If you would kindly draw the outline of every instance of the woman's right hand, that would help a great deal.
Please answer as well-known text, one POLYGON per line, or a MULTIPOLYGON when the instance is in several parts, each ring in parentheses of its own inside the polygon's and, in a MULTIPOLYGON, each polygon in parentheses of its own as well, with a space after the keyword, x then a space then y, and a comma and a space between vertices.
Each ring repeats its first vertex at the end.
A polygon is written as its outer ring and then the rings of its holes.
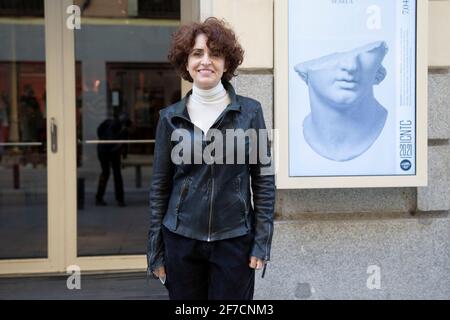
POLYGON ((154 269, 153 273, 154 275, 159 278, 164 278, 166 276, 165 267, 163 266, 158 267, 155 271, 154 269))

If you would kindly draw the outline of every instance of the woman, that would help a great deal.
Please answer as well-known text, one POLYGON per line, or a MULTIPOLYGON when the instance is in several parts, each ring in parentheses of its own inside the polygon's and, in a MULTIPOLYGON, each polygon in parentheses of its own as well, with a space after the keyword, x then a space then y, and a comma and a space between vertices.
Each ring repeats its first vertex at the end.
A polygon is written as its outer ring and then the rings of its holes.
POLYGON ((260 102, 237 95, 229 82, 243 59, 243 51, 233 31, 216 18, 209 18, 204 22, 183 26, 173 34, 169 59, 184 80, 193 82, 193 89, 180 101, 161 110, 156 132, 154 159, 150 196, 151 220, 148 237, 148 271, 164 283, 171 299, 242 299, 249 300, 253 298, 255 269, 262 269, 270 258, 270 249, 273 232, 273 218, 275 195, 274 175, 271 169, 272 161, 263 163, 262 158, 271 156, 260 102), (263 134, 244 138, 244 150, 228 144, 215 148, 208 157, 209 140, 220 141, 221 134, 227 135, 254 130, 263 134), (256 161, 250 161, 250 156, 256 154, 251 147, 256 145, 259 152, 256 161), (250 187, 253 192, 253 207, 251 203, 250 187), (243 150, 245 161, 239 161, 241 154, 243 150))

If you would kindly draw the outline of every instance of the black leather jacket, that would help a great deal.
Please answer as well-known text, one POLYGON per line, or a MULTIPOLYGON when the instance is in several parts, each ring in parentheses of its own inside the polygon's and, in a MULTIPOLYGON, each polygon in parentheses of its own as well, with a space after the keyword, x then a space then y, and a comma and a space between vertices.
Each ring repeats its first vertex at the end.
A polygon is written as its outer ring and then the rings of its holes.
MULTIPOLYGON (((221 165, 213 153, 216 163, 208 164, 202 160, 200 164, 184 164, 174 164, 171 157, 172 148, 180 141, 171 141, 171 134, 176 129, 186 129, 191 136, 202 131, 191 122, 186 107, 187 97, 192 93, 192 89, 182 100, 161 110, 156 132, 153 168, 150 195, 150 209, 151 219, 148 235, 147 258, 149 273, 164 264, 164 246, 161 229, 161 223, 173 232, 191 238, 206 241, 213 241, 235 237, 254 232, 255 236, 254 244, 250 255, 268 261, 270 257, 270 253, 273 231, 273 220, 275 196, 275 181, 273 171, 269 175, 265 169, 273 165, 273 161, 266 165, 258 158, 258 163, 247 161, 243 164, 227 164, 225 159, 221 165), (253 195, 253 206, 251 200, 251 188, 253 195)), ((228 93, 231 101, 211 127, 226 133, 225 129, 266 129, 261 104, 255 100, 237 95, 229 82, 223 81, 224 86, 228 93)), ((265 151, 267 156, 271 156, 269 141, 265 151)), ((246 160, 248 155, 248 143, 246 139, 246 160)), ((208 142, 203 140, 202 145, 204 149, 208 142)))

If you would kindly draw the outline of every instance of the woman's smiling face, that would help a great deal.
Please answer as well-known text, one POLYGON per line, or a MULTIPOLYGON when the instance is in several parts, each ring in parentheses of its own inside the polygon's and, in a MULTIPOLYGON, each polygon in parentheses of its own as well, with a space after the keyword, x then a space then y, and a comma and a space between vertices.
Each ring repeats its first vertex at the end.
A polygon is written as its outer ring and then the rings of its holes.
POLYGON ((216 86, 221 80, 223 73, 226 71, 225 66, 225 61, 224 57, 217 53, 211 52, 207 45, 207 36, 204 34, 198 34, 195 40, 195 43, 188 57, 187 69, 196 86, 201 89, 210 89, 216 86))

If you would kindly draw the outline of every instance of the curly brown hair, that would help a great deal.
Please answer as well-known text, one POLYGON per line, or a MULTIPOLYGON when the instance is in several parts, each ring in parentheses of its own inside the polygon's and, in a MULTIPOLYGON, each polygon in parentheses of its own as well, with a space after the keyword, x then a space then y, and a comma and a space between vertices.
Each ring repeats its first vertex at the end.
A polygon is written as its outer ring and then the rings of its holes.
POLYGON ((186 68, 188 61, 188 57, 194 46, 197 35, 201 34, 205 34, 207 38, 207 46, 211 51, 224 57, 225 61, 225 71, 221 78, 227 81, 231 80, 233 76, 237 76, 234 73, 237 68, 243 61, 244 51, 238 41, 234 32, 227 24, 224 20, 220 20, 214 17, 209 17, 202 23, 192 23, 188 25, 181 26, 177 31, 172 34, 172 38, 171 45, 169 50, 168 59, 182 78, 190 82, 194 82, 186 68))

